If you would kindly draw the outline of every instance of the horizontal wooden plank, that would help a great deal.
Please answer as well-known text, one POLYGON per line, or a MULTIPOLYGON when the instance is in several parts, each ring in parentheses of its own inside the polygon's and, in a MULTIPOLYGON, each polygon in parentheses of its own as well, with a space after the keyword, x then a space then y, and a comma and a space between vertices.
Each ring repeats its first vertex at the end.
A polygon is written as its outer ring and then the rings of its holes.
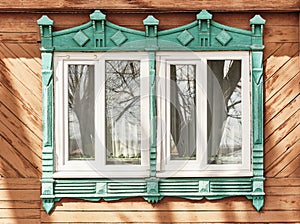
MULTIPOLYGON (((174 197, 167 197, 155 204, 151 204, 140 198, 127 199, 115 202, 87 202, 80 200, 64 199, 60 202, 56 203, 55 212, 70 211, 68 212, 87 211, 104 211, 108 212, 117 211, 134 211, 138 212, 145 211, 157 211, 157 212, 170 210, 171 211, 231 211, 235 212, 242 211, 252 211, 253 209, 252 201, 247 199, 244 197, 235 197, 219 200, 209 201, 204 199, 199 201, 186 200, 174 197)), ((294 195, 267 195, 264 207, 264 211, 279 210, 300 210, 300 196, 296 194, 294 195)))
POLYGON ((27 224, 38 224, 42 223, 40 221, 40 219, 20 219, 4 218, 0 218, 0 224, 20 224, 18 223, 27 224))
POLYGON ((0 178, 0 190, 39 190, 40 188, 40 179, 38 178, 0 178))
POLYGON ((40 217, 40 211, 37 209, 0 209, 0 217, 2 218, 21 219, 39 219, 40 217))
POLYGON ((298 43, 299 41, 299 27, 297 26, 265 26, 264 31, 264 43, 273 42, 281 42, 298 43))
POLYGON ((265 187, 280 187, 295 186, 300 186, 300 178, 266 178, 265 183, 265 187))
POLYGON ((137 1, 121 0, 113 0, 91 1, 75 0, 77 1, 59 0, 53 2, 33 0, 18 0, 12 1, 6 0, 2 0, 0 6, 0 10, 5 11, 26 11, 24 10, 33 11, 58 10, 67 11, 89 10, 93 9, 116 10, 141 11, 148 10, 165 11, 163 10, 182 11, 190 11, 199 10, 199 8, 220 11, 299 11, 299 0, 282 1, 284 0, 253 1, 237 0, 230 1, 225 4, 220 4, 219 0, 201 0, 200 2, 196 0, 187 1, 177 0, 163 0, 157 1, 141 0, 137 1))
POLYGON ((14 201, 10 200, 8 201, 0 200, 0 210, 1 208, 12 209, 22 209, 20 208, 29 209, 40 209, 40 200, 32 201, 14 201))
POLYGON ((0 190, 0 196, 1 200, 12 201, 35 201, 40 199, 40 190, 0 190))
MULTIPOLYGON (((33 33, 38 33, 39 29, 36 22, 42 15, 41 13, 14 13, 0 13, 0 25, 2 33, 26 32, 33 33)), ((60 30, 80 25, 89 21, 89 14, 84 12, 82 13, 61 13, 45 12, 54 22, 54 30, 60 30)), ((167 29, 187 24, 195 20, 197 12, 188 13, 184 12, 169 13, 165 12, 158 13, 151 13, 154 16, 160 21, 159 28, 161 30, 167 29)), ((107 20, 118 25, 138 29, 144 29, 143 20, 150 14, 148 13, 116 13, 107 11, 107 20)), ((213 20, 222 24, 243 29, 250 29, 249 20, 256 14, 247 12, 241 13, 223 13, 213 13, 213 20)), ((268 21, 267 22, 266 26, 297 26, 298 22, 298 13, 266 13, 264 12, 259 14, 268 21)))
POLYGON ((192 211, 188 212, 184 211, 169 211, 157 212, 153 211, 135 212, 125 212, 121 211, 115 212, 95 211, 93 212, 87 211, 78 211, 74 212, 53 212, 50 216, 44 212, 41 213, 41 222, 89 222, 93 219, 93 222, 139 222, 142 220, 150 220, 153 222, 163 223, 180 222, 243 222, 247 221, 248 223, 252 222, 286 222, 287 220, 290 222, 300 222, 300 215, 299 211, 265 211, 261 212, 253 211, 248 211, 236 213, 229 211, 217 212, 219 211, 192 211))

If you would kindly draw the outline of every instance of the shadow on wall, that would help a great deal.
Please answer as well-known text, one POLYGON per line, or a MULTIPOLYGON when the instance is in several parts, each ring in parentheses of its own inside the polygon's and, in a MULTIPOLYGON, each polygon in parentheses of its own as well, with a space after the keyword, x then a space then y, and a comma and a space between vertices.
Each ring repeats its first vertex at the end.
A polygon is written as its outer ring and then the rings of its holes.
POLYGON ((1 216, 1 220, 5 223, 20 223, 20 219, 25 220, 29 223, 39 223, 40 217, 40 201, 39 197, 40 193, 41 163, 42 139, 41 124, 41 77, 40 73, 41 69, 41 63, 39 50, 37 44, 25 44, 7 43, 1 42, 0 47, 0 129, 0 143, 1 147, 0 154, 0 207, 2 211, 1 216))

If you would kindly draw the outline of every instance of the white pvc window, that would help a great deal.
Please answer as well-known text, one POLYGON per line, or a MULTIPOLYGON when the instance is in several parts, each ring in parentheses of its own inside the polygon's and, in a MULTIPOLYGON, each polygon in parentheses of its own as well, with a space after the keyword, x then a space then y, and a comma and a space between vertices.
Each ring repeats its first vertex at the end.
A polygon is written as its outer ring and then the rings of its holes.
POLYGON ((157 164, 158 176, 163 177, 215 176, 252 176, 250 155, 251 137, 251 87, 249 60, 249 52, 182 52, 178 53, 168 52, 160 52, 157 57, 158 67, 158 83, 157 87, 158 97, 158 136, 157 140, 158 150, 158 159, 157 164))
MULTIPOLYGON (((150 124, 149 105, 149 61, 147 53, 135 52, 109 53, 55 53, 54 59, 55 75, 55 142, 56 168, 55 177, 149 177, 150 124)), ((157 85, 157 176, 162 177, 241 176, 251 176, 251 88, 249 52, 159 52, 156 59, 157 85)))
POLYGON ((55 65, 55 133, 56 177, 143 177, 148 177, 149 161, 149 119, 144 119, 149 117, 148 77, 149 65, 147 54, 138 53, 55 53, 54 61, 55 65))

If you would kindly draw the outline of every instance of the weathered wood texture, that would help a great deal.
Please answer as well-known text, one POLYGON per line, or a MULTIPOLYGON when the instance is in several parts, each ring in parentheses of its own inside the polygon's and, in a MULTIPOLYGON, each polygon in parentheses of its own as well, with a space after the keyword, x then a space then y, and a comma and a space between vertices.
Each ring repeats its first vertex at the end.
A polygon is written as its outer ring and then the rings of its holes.
MULTIPOLYGON (((40 192, 41 162, 41 63, 39 48, 37 42, 40 38, 36 20, 42 15, 38 13, 29 13, 23 14, 10 12, 0 13, 0 168, 0 223, 76 223, 125 222, 156 223, 171 222, 186 223, 195 222, 218 223, 300 223, 300 217, 300 114, 300 102, 299 17, 299 13, 274 13, 268 12, 260 13, 267 21, 265 28, 265 52, 264 64, 265 74, 264 78, 265 86, 265 141, 266 201, 262 211, 258 214, 247 199, 238 197, 215 201, 190 201, 182 199, 166 198, 157 204, 149 204, 140 198, 129 199, 118 202, 86 202, 70 200, 64 200, 58 203, 53 213, 49 216, 41 209, 39 196, 40 192)), ((45 10, 40 7, 47 6, 52 9, 62 9, 65 5, 67 10, 71 10, 68 1, 43 2, 38 5, 35 0, 27 1, 18 1, 0 2, 0 10, 7 9, 13 5, 19 9, 24 10, 31 6, 33 10, 45 10)), ((55 29, 59 30, 78 25, 88 21, 89 10, 83 14, 54 13, 48 14, 55 22, 55 29)), ((160 29, 165 29, 189 23, 195 19, 195 13, 180 12, 182 13, 155 13, 154 15, 161 20, 160 29)), ((214 13, 214 20, 227 25, 248 29, 250 19, 255 13, 243 12, 245 13, 214 13)), ((121 25, 137 29, 144 29, 142 21, 147 15, 143 13, 122 14, 108 11, 108 20, 121 25)), ((281 2, 284 11, 297 1, 272 1, 270 8, 278 7, 277 2, 281 2)), ((133 9, 144 1, 133 1, 133 9)), ((196 7, 194 1, 191 10, 203 8, 201 4, 196 7)), ((83 4, 75 4, 74 8, 79 9, 83 4)), ((114 1, 106 8, 113 8, 114 1)), ((229 6, 219 5, 225 9, 232 4, 228 2, 229 6)), ((241 4, 233 10, 240 10, 241 4)), ((161 2, 163 9, 168 8, 161 2)), ((125 0, 124 8, 128 7, 125 0)), ((265 1, 260 2, 264 5, 265 1)))
POLYGON ((2 0, 0 4, 0 10, 13 11, 19 10, 34 11, 60 10, 64 11, 85 10, 99 8, 107 10, 137 11, 135 10, 144 11, 154 10, 165 11, 193 11, 203 9, 221 11, 266 11, 270 10, 275 11, 296 11, 300 9, 299 0, 267 0, 263 1, 255 0, 250 1, 248 0, 238 0, 226 1, 226 4, 222 4, 219 0, 192 0, 188 1, 176 0, 161 0, 157 1, 141 0, 137 0, 133 1, 129 0, 104 0, 100 1, 68 0, 44 1, 46 0, 17 0, 13 1, 7 0, 2 0))

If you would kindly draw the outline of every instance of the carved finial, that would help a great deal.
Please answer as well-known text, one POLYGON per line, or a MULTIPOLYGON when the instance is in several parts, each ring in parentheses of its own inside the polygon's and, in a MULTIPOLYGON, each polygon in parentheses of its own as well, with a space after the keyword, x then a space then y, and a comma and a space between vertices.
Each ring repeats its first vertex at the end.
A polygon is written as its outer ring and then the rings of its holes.
POLYGON ((40 30, 42 47, 43 51, 46 50, 51 51, 53 50, 52 43, 52 34, 53 20, 51 20, 48 16, 44 15, 38 20, 37 21, 38 26, 39 24, 40 30))
POLYGON ((264 25, 266 21, 259 15, 255 15, 250 21, 250 23, 252 30, 253 35, 257 37, 260 36, 262 36, 263 32, 263 25, 264 25))
POLYGON ((197 19, 199 20, 203 20, 212 19, 212 14, 211 14, 206 10, 202 10, 201 12, 197 14, 197 19))
POLYGON ((53 20, 51 20, 48 16, 44 15, 38 20, 37 19, 37 23, 39 26, 43 26, 43 25, 47 26, 51 25, 49 26, 53 26, 54 22, 53 24, 53 20))
POLYGON ((106 15, 104 14, 99 10, 95 10, 91 15, 90 13, 90 19, 93 20, 105 20, 106 19, 106 15))
POLYGON ((104 47, 106 46, 105 35, 105 25, 106 15, 104 14, 99 10, 95 10, 91 15, 90 13, 90 18, 92 22, 94 30, 94 47, 104 47))
POLYGON ((159 20, 156 19, 156 18, 151 15, 150 15, 145 19, 144 18, 143 23, 146 27, 146 25, 158 25, 159 24, 159 20))
POLYGON ((211 45, 210 30, 210 25, 212 17, 212 13, 211 15, 207 10, 202 10, 201 12, 197 14, 197 17, 199 29, 199 45, 202 47, 208 47, 211 45))
POLYGON ((255 15, 250 21, 250 25, 264 25, 266 21, 267 20, 263 19, 260 15, 255 15))
POLYGON ((145 19, 143 21, 144 26, 145 24, 146 32, 146 36, 149 37, 156 37, 157 35, 157 27, 159 23, 159 20, 158 20, 154 17, 151 15, 149 16, 145 19))

